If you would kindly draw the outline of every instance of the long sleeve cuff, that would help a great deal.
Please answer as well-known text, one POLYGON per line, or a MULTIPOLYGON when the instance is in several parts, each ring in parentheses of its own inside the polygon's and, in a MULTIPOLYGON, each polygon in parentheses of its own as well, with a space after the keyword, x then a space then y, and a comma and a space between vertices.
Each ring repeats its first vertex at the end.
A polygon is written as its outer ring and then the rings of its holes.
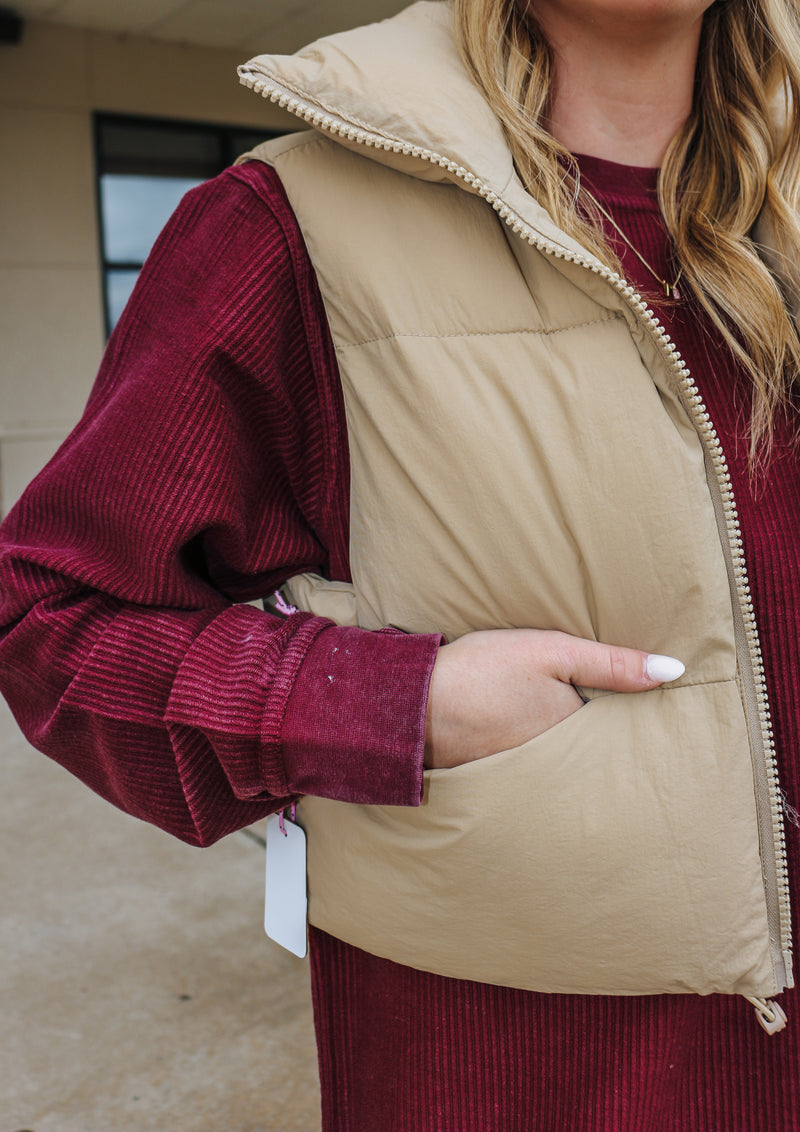
POLYGON ((426 710, 430 678, 442 637, 437 634, 405 634, 392 628, 374 632, 351 627, 332 626, 320 632, 304 657, 289 695, 281 733, 281 748, 288 786, 292 793, 317 795, 351 803, 413 806, 421 803, 426 710))

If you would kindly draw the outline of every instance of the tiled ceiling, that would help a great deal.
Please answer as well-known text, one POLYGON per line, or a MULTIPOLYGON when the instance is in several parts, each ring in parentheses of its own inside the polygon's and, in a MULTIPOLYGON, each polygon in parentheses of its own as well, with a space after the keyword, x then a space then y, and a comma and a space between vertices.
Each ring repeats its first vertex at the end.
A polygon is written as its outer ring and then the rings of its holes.
POLYGON ((411 0, 134 0, 12 0, 5 4, 23 18, 147 37, 208 47, 235 48, 246 54, 291 52, 310 41, 324 35, 384 18, 406 6, 411 0))

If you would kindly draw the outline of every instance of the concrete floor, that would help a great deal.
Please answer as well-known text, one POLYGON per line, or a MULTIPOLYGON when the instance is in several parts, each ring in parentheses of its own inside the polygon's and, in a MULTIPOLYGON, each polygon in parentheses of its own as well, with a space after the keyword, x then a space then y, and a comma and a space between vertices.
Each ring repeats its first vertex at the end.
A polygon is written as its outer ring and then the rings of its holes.
POLYGON ((245 832, 234 835, 208 850, 195 850, 115 810, 27 745, 0 699, 0 749, 5 787, 0 798, 0 1132, 318 1132, 319 1096, 306 964, 269 942, 263 932, 263 848, 245 832))

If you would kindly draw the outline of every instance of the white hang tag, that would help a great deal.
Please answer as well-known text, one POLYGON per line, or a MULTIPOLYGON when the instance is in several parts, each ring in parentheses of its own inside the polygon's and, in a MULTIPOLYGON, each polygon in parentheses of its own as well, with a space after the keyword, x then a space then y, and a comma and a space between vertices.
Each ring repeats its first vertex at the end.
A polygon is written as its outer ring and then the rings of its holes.
POLYGON ((267 820, 266 855, 265 912, 264 922, 266 934, 273 940, 300 958, 304 958, 307 952, 306 836, 302 828, 294 822, 287 820, 282 821, 279 815, 273 813, 267 820))

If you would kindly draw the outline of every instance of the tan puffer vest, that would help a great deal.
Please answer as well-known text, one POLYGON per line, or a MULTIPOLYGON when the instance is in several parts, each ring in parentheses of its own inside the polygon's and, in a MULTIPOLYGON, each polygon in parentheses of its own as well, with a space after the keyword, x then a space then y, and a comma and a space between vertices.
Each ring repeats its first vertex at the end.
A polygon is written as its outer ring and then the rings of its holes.
POLYGON ((268 144, 252 155, 275 165, 297 216, 318 276, 342 375, 352 466, 352 588, 299 578, 287 590, 296 604, 371 629, 390 623, 410 632, 442 631, 450 638, 481 627, 536 626, 677 656, 687 665, 678 684, 640 695, 595 693, 576 714, 521 747, 457 769, 427 772, 424 804, 418 808, 354 806, 308 797, 298 810, 308 834, 310 922, 368 951, 441 974, 536 990, 620 994, 694 991, 772 995, 791 983, 789 916, 779 796, 769 738, 759 652, 723 458, 685 370, 645 306, 625 284, 559 231, 518 182, 498 124, 457 59, 447 4, 419 3, 392 21, 325 40, 290 58, 259 57, 240 70, 244 83, 287 106, 318 129, 268 144))

